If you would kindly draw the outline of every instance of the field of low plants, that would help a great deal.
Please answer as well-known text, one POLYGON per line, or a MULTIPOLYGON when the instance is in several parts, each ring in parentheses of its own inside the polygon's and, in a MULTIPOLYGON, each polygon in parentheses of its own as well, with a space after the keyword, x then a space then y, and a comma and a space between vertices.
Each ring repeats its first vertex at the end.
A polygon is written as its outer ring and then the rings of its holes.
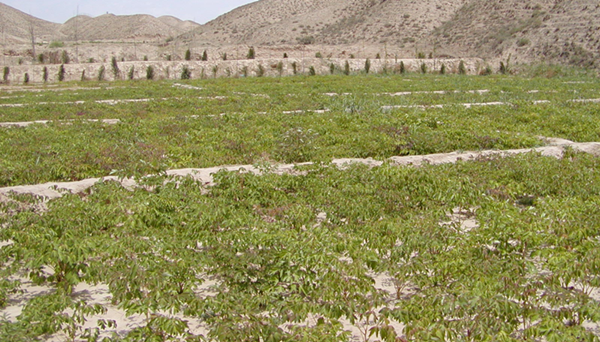
POLYGON ((91 188, 50 200, 32 194, 0 193, 0 341, 565 341, 599 341, 600 328, 600 155, 565 146, 562 159, 533 152, 510 156, 488 156, 441 165, 396 165, 391 157, 467 151, 522 149, 546 146, 549 137, 579 142, 600 142, 600 79, 589 76, 547 78, 508 76, 421 75, 411 74, 219 79, 183 81, 82 82, 50 86, 0 87, 0 189, 49 182, 69 182, 110 175, 136 179, 138 185, 128 188, 115 181, 100 181, 91 188), (191 177, 168 176, 166 170, 211 167, 223 165, 254 165, 262 173, 218 171, 212 185, 191 177), (331 163, 334 158, 370 158, 384 162, 381 166, 350 164, 340 167, 331 163), (278 164, 303 163, 290 172, 275 172, 278 164))

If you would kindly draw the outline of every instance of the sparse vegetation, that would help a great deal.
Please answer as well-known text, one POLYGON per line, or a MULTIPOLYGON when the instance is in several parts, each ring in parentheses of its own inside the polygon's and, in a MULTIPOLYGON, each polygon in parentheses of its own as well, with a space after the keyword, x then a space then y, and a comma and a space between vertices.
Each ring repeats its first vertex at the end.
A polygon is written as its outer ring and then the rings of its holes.
POLYGON ((113 76, 115 80, 120 78, 120 72, 121 74, 118 64, 117 59, 114 55, 111 60, 111 65, 113 76))
POLYGON ((182 67, 181 78, 183 80, 187 80, 191 79, 192 74, 188 66, 186 65, 182 67))
POLYGON ((459 63, 458 69, 458 73, 461 75, 466 75, 467 73, 466 67, 464 61, 461 60, 459 63))
POLYGON ((65 64, 61 64, 59 68, 58 75, 58 81, 61 82, 65 80, 65 75, 66 73, 64 65, 65 64))
POLYGON ((263 77, 265 74, 265 69, 262 64, 258 64, 256 72, 256 76, 259 77, 263 77))
POLYGON ((129 70, 128 73, 128 78, 129 80, 133 80, 135 75, 135 67, 136 66, 132 65, 129 70))
POLYGON ((153 80, 155 76, 154 70, 153 66, 148 66, 146 70, 146 79, 149 80, 153 80))
POLYGON ((52 41, 51 43, 50 41, 49 48, 60 48, 64 47, 64 42, 60 41, 52 41))
POLYGON ((256 55, 256 53, 254 47, 250 47, 247 54, 247 59, 255 59, 256 55))
POLYGON ((530 44, 530 40, 526 38, 522 38, 517 41, 517 46, 519 47, 523 47, 530 44))
POLYGON ((322 52, 316 52, 315 57, 316 58, 323 58, 322 54, 320 53, 322 52))
POLYGON ((98 81, 104 81, 105 79, 105 73, 106 71, 104 65, 102 65, 99 69, 98 71, 97 78, 98 81))
POLYGON ((65 50, 62 51, 61 60, 62 64, 69 64, 70 62, 70 58, 68 52, 65 50))

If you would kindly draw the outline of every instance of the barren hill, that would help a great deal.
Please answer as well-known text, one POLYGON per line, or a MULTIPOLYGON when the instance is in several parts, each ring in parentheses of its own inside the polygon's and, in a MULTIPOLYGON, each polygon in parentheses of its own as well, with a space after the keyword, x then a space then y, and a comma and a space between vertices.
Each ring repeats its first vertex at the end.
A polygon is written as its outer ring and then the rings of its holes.
POLYGON ((174 37, 199 26, 198 24, 190 22, 185 22, 173 17, 164 17, 158 18, 148 15, 137 15, 119 16, 111 14, 106 14, 93 18, 85 16, 80 16, 73 18, 68 21, 60 28, 60 32, 66 36, 70 40, 75 40, 76 35, 81 40, 110 40, 133 39, 157 39, 161 38, 174 37))
POLYGON ((110 14, 102 15, 94 18, 82 15, 72 18, 63 24, 52 23, 29 15, 0 2, 0 35, 4 44, 15 44, 31 42, 31 26, 37 41, 68 40, 92 40, 163 39, 180 35, 188 31, 198 28, 200 25, 191 21, 183 21, 171 16, 165 16, 158 18, 148 15, 137 15, 121 16, 110 14))
POLYGON ((544 60, 590 66, 600 53, 600 5, 597 0, 485 0, 261 0, 236 9, 204 25, 195 32, 196 44, 225 45, 247 44, 252 45, 315 44, 335 45, 339 44, 364 45, 376 45, 402 49, 407 53, 415 54, 419 52, 456 56, 474 56, 495 59, 505 59, 512 55, 516 60, 529 61, 544 60))
POLYGON ((34 17, 4 4, 0 2, 0 33, 5 44, 13 44, 18 43, 31 42, 31 31, 32 27, 36 40, 49 40, 56 36, 60 24, 53 23, 40 19, 34 17))
POLYGON ((530 61, 549 61, 588 66, 592 65, 600 50, 600 5, 597 1, 587 0, 533 0, 525 2, 516 0, 490 0, 486 1, 473 1, 456 12, 455 16, 436 32, 442 47, 482 57, 496 57, 507 58, 512 55, 516 60, 530 61))

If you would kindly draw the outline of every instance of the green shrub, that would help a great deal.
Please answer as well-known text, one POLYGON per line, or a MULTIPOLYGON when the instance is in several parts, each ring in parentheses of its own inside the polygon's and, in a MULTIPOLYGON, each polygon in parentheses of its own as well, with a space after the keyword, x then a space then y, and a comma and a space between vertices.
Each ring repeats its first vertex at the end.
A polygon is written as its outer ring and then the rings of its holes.
POLYGON ((81 77, 80 79, 82 82, 87 80, 86 74, 85 70, 82 70, 81 77))
POLYGON ((64 47, 64 42, 60 41, 53 41, 49 44, 49 48, 60 48, 64 47))
POLYGON ((310 66, 309 69, 309 74, 310 76, 314 76, 316 75, 316 71, 314 67, 315 66, 310 66))
POLYGON ((346 63, 344 65, 344 75, 350 75, 350 62, 349 64, 347 60, 346 63))
POLYGON ((228 58, 227 54, 225 51, 221 56, 223 61, 226 61, 228 58))
POLYGON ((283 67, 284 65, 282 61, 278 62, 278 63, 276 68, 279 74, 279 76, 282 76, 283 72, 283 67))
POLYGON ((334 74, 335 72, 335 65, 334 63, 330 63, 329 70, 330 68, 330 74, 334 74))
POLYGON ((97 78, 98 81, 103 81, 105 78, 105 66, 103 65, 99 68, 97 78))
POLYGON ((45 55, 42 53, 41 52, 38 56, 38 61, 40 64, 44 64, 45 60, 45 55))
POLYGON ((154 74, 154 70, 153 66, 148 66, 146 70, 146 79, 149 80, 153 80, 155 76, 154 74))
POLYGON ((202 61, 207 61, 208 59, 208 55, 207 50, 204 50, 201 58, 202 61))
POLYGON ((422 63, 420 69, 422 74, 426 74, 428 70, 428 68, 426 64, 424 63, 422 63))
POLYGON ((181 79, 183 80, 187 80, 191 78, 191 72, 188 67, 189 66, 183 66, 183 68, 181 74, 181 79))
POLYGON ((25 73, 24 76, 24 84, 28 84, 30 82, 30 78, 28 73, 25 73))
POLYGON ((298 67, 296 62, 293 62, 292 65, 293 74, 296 75, 297 75, 298 71, 298 67))
POLYGON ((117 60, 115 56, 113 56, 111 60, 111 64, 113 75, 115 80, 119 78, 120 74, 120 70, 118 65, 117 60))
POLYGON ((248 52, 247 55, 247 59, 255 59, 255 55, 256 55, 254 47, 250 47, 248 52))
POLYGON ((3 70, 3 80, 4 82, 8 82, 8 80, 10 73, 10 68, 7 66, 5 66, 3 70))
POLYGON ((320 53, 322 52, 317 52, 315 55, 316 58, 323 58, 322 54, 320 53))
POLYGON ((284 59, 287 59, 288 58, 288 54, 286 53, 284 53, 283 56, 284 59))
POLYGON ((148 61, 149 60, 147 55, 146 54, 143 58, 143 61, 148 61))
POLYGON ((263 77, 265 74, 265 70, 263 66, 261 65, 263 64, 259 64, 257 68, 256 75, 258 77, 263 77))
POLYGON ((526 38, 522 38, 518 40, 516 44, 517 44, 518 47, 522 47, 527 45, 530 44, 530 40, 526 38))
POLYGON ((445 64, 442 64, 440 68, 440 73, 441 75, 445 75, 446 73, 446 68, 445 64))
POLYGON ((42 77, 44 82, 47 82, 48 80, 48 71, 47 67, 44 67, 43 70, 43 75, 42 77))
POLYGON ((242 69, 242 73, 243 77, 248 77, 249 75, 249 73, 248 66, 244 66, 242 69))
POLYGON ((64 64, 61 64, 60 68, 59 66, 58 77, 58 81, 60 82, 64 81, 65 77, 65 69, 64 64))
POLYGON ((421 52, 418 52, 417 57, 419 59, 425 59, 426 56, 425 53, 421 52))
POLYGON ((405 74, 407 71, 405 65, 403 61, 400 62, 400 66, 399 68, 400 74, 405 74))
POLYGON ((70 58, 68 52, 65 50, 63 50, 61 57, 62 64, 69 64, 70 60, 70 58))
POLYGON ((190 49, 187 49, 185 53, 185 59, 186 61, 190 61, 191 59, 191 53, 190 49))
POLYGON ((368 74, 369 73, 371 68, 371 64, 370 59, 367 58, 365 62, 365 64, 364 69, 366 74, 368 74))
POLYGON ((500 63, 499 73, 504 75, 507 74, 507 70, 506 66, 502 60, 500 63))
POLYGON ((128 73, 128 78, 129 80, 133 80, 134 79, 135 71, 135 67, 132 65, 128 73))
POLYGON ((375 58, 377 59, 381 59, 380 53, 377 53, 375 58))
POLYGON ((467 71, 465 66, 464 61, 461 60, 458 67, 458 73, 461 75, 466 75, 467 71))

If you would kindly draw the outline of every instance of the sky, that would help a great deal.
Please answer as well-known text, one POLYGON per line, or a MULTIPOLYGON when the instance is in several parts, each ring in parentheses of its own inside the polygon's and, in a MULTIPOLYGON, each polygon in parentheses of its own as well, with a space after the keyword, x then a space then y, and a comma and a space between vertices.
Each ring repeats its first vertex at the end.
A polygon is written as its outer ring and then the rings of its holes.
POLYGON ((108 13, 119 15, 140 14, 149 14, 154 16, 171 15, 183 20, 192 20, 203 24, 231 10, 248 3, 254 2, 256 0, 0 0, 5 4, 38 18, 57 23, 63 23, 77 14, 77 10, 79 6, 79 14, 85 14, 93 17, 108 13))

